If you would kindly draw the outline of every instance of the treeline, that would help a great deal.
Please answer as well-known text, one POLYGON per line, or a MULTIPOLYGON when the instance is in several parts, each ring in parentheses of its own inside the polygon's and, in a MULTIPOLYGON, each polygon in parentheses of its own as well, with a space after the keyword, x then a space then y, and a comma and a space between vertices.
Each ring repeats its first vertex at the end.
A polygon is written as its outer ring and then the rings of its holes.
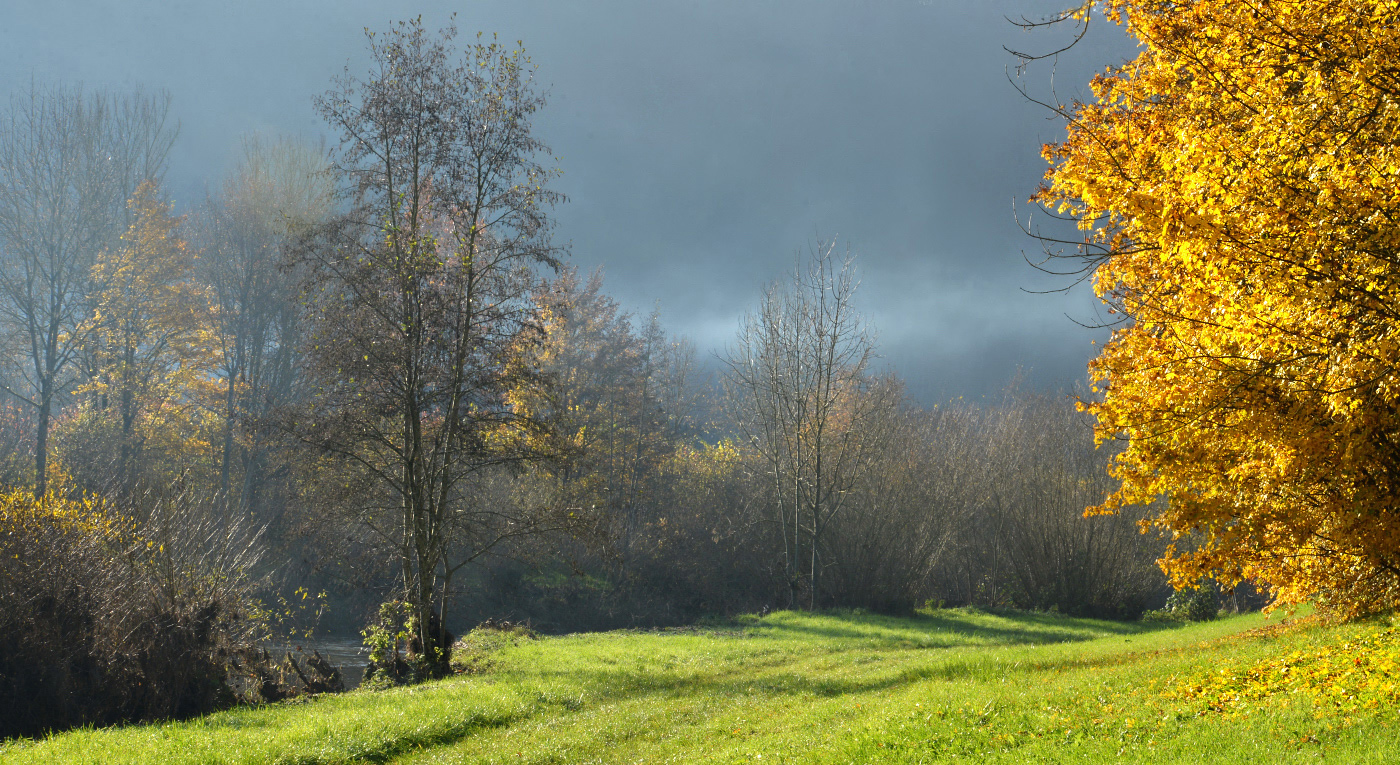
MULTIPOLYGON (((849 365, 831 372, 831 404, 817 424, 813 391, 785 391, 796 405, 784 410, 773 389, 745 387, 736 366, 774 360, 784 333, 751 340, 746 356, 731 348, 723 386, 696 384, 688 345, 668 340, 654 318, 639 322, 602 293, 598 275, 584 282, 567 270, 542 299, 550 331, 534 357, 552 381, 543 403, 566 451, 511 478, 498 503, 541 501, 566 509, 577 524, 508 544, 500 556, 475 570, 471 595, 459 605, 464 625, 489 617, 526 621, 552 631, 683 623, 705 615, 787 608, 852 607, 903 613, 928 602, 1057 610, 1082 615, 1133 618, 1171 592, 1154 562, 1164 544, 1139 532, 1139 513, 1084 518, 1084 510, 1112 487, 1105 468, 1110 447, 1095 448, 1090 425, 1069 396, 1010 389, 996 400, 921 406, 908 397, 897 377, 849 365)), ((836 297, 830 288, 852 273, 853 261, 837 262, 828 246, 804 264, 835 278, 806 283, 808 301, 849 301, 854 287, 836 297)), ((793 285, 775 285, 764 307, 795 298, 793 285)), ((802 363, 795 361, 770 380, 791 381, 802 363)), ((820 334, 810 322, 803 333, 820 334)))
POLYGON ((1008 390, 999 401, 919 406, 877 361, 873 332, 854 309, 855 261, 820 243, 747 316, 713 379, 700 373, 689 345, 607 297, 599 274, 581 279, 552 239, 553 177, 530 117, 544 104, 523 51, 485 40, 458 52, 452 28, 434 36, 412 21, 370 38, 371 68, 362 79, 348 75, 314 103, 339 139, 331 152, 293 140, 249 139, 225 182, 178 215, 161 182, 173 138, 167 95, 36 86, 11 98, 0 128, 0 478, 14 490, 0 499, 0 698, 16 713, 2 733, 198 713, 235 700, 248 649, 267 639, 309 590, 329 593, 328 627, 392 636, 384 671, 403 680, 446 672, 454 634, 490 617, 553 631, 682 623, 707 615, 785 608, 859 607, 899 613, 927 602, 1048 609, 1129 618, 1167 594, 1153 562, 1164 545, 1137 530, 1138 513, 1083 518, 1112 488, 1089 425, 1069 397, 1008 390))

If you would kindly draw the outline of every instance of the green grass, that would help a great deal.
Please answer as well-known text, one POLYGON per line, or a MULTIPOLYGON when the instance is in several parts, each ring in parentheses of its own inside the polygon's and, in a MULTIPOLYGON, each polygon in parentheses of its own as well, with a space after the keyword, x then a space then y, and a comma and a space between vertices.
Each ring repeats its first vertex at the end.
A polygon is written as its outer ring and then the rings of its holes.
POLYGON ((1353 660, 1344 645, 1389 626, 1389 622, 1259 629, 1280 622, 1254 615, 1183 627, 1083 620, 1044 615, 941 610, 906 619, 857 614, 780 613, 714 627, 653 632, 618 632, 515 641, 497 648, 480 673, 387 692, 357 692, 299 703, 229 711, 189 722, 72 732, 0 748, 2 762, 331 763, 363 761, 416 763, 763 762, 1096 762, 1117 757, 1152 762, 1294 762, 1298 761, 1389 762, 1400 756, 1393 672, 1353 660), (1312 651, 1313 685, 1272 685, 1291 655, 1312 651), (1235 678, 1253 690, 1236 692, 1235 678))

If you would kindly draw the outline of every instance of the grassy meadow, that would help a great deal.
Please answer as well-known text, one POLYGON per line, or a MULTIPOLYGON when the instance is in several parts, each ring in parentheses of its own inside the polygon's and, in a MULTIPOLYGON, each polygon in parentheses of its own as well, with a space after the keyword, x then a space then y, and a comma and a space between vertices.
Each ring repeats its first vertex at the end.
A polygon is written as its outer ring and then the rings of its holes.
POLYGON ((1330 627, 1311 620, 1249 615, 1186 626, 1082 620, 1045 614, 996 614, 961 609, 928 611, 907 619, 856 613, 779 613, 697 628, 482 640, 468 661, 473 672, 430 684, 379 692, 360 691, 291 703, 232 710, 187 722, 80 731, 0 746, 0 763, 339 763, 908 762, 1098 762, 1113 758, 1157 762, 1391 762, 1400 757, 1400 726, 1395 726, 1400 688, 1400 632, 1386 619, 1330 627))

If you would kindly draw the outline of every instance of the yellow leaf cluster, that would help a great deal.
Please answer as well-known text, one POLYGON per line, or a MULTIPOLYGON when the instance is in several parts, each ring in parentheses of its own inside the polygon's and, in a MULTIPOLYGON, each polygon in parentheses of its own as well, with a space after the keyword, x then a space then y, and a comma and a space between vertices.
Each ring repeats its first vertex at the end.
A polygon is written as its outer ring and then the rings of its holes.
MULTIPOLYGON (((10 543, 28 536, 56 533, 65 534, 76 534, 87 538, 124 546, 138 541, 134 525, 130 520, 115 512, 99 498, 92 496, 74 498, 52 491, 36 498, 31 490, 20 488, 10 488, 0 491, 0 549, 21 549, 21 545, 10 543)), ((43 561, 26 561, 37 565, 43 561)))
POLYGON ((1105 10, 1141 44, 1137 58, 1094 79, 1092 102, 1071 106, 1067 140, 1044 148, 1052 167, 1035 200, 1077 219, 1094 262, 1096 292, 1128 318, 1090 367, 1101 397, 1087 406, 1098 418, 1099 438, 1129 442, 1112 467, 1122 486, 1097 511, 1166 498, 1154 523, 1193 542, 1171 551, 1163 563, 1178 585, 1212 573, 1229 582, 1248 577, 1268 584, 1280 604, 1315 599, 1345 615, 1400 605, 1400 307, 1400 9, 1400 3, 1369 0, 1195 0, 1179 3, 1109 0, 1105 10))

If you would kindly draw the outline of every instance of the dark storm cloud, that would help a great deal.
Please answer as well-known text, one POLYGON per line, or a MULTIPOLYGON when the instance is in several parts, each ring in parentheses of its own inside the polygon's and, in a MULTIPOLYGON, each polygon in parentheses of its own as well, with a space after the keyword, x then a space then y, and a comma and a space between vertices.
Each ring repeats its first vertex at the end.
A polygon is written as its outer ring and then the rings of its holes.
MULTIPOLYGON (((1038 147, 1063 129, 1014 91, 1005 74, 1016 63, 1001 46, 1048 50, 1059 38, 1024 34, 1003 17, 1049 14, 1058 3, 930 2, 276 2, 196 3, 149 0, 9 4, 0 72, 6 90, 59 79, 98 85, 167 87, 183 129, 169 178, 181 201, 195 200, 225 169, 242 134, 252 131, 320 136, 324 131, 308 103, 349 60, 353 71, 364 58, 363 29, 421 13, 429 26, 444 25, 453 9, 465 38, 479 29, 524 41, 552 95, 535 125, 566 171, 558 186, 572 201, 557 212, 560 239, 570 240, 580 269, 604 266, 610 291, 643 312, 658 299, 668 327, 692 337, 704 352, 723 346, 765 282, 778 277, 813 237, 838 235, 862 256, 862 304, 881 332, 883 354, 924 400, 992 392, 1025 367, 1033 384, 1063 386, 1081 378, 1095 335, 1063 316, 1092 317, 1093 302, 1085 290, 1045 296, 1022 291, 1056 285, 1025 265, 1020 252, 1036 248, 1017 228, 1010 205, 1030 194, 1043 170, 1038 147)), ((1071 93, 1098 68, 1131 54, 1118 32, 1100 23, 1099 32, 1060 64, 1056 80, 1071 93)), ((1050 83, 1049 68, 1040 68, 1028 80, 1043 93, 1050 83)))

